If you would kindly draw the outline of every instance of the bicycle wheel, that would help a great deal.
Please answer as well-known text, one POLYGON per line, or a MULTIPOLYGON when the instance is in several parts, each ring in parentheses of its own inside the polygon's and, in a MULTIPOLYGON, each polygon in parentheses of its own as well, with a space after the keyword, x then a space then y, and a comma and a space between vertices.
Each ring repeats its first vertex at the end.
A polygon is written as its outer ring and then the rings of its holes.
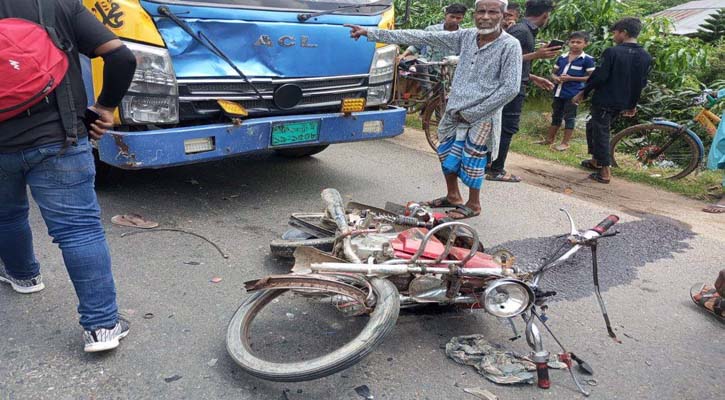
POLYGON ((256 292, 241 305, 232 318, 228 327, 226 341, 228 353, 239 366, 251 375, 272 381, 295 382, 322 378, 352 366, 374 350, 394 327, 399 313, 400 305, 399 295, 394 285, 385 279, 372 278, 369 282, 366 304, 374 303, 374 310, 369 315, 360 315, 360 302, 350 295, 351 281, 343 282, 344 277, 334 277, 315 275, 290 275, 277 278, 287 279, 286 283, 270 284, 275 288, 256 292), (359 315, 353 318, 345 315, 359 315))
POLYGON ((679 128, 656 124, 642 124, 625 129, 615 135, 611 144, 612 166, 617 167, 625 167, 637 170, 645 170, 652 177, 675 180, 686 176, 696 169, 703 156, 701 149, 694 138, 687 132, 679 128))
POLYGON ((440 97, 436 97, 427 104, 422 115, 422 124, 428 143, 433 150, 437 152, 438 144, 438 126, 445 112, 446 103, 440 97))

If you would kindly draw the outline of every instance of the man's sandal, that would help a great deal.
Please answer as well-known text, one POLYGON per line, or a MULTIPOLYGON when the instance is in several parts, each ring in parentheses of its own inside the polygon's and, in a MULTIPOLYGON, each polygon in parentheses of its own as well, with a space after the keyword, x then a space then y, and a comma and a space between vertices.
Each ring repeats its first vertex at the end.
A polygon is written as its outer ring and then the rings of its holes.
POLYGON ((444 196, 428 201, 421 202, 421 205, 434 208, 454 208, 463 204, 456 204, 452 203, 448 200, 447 196, 444 196))
POLYGON ((452 210, 446 212, 449 218, 456 220, 465 219, 475 217, 480 215, 480 211, 477 212, 470 208, 464 205, 458 205, 452 210))
POLYGON ((580 164, 582 167, 593 170, 597 170, 601 169, 601 167, 597 165, 595 161, 591 159, 587 159, 589 160, 583 160, 580 164))
POLYGON ((716 214, 725 213, 725 205, 717 204, 711 204, 702 209, 702 211, 709 213, 716 214))
POLYGON ((716 291, 713 287, 700 283, 699 283, 692 286, 690 290, 690 296, 694 303, 713 315, 722 322, 725 322, 725 300, 716 291))
POLYGON ((598 172, 594 173, 593 173, 588 176, 589 178, 600 183, 607 184, 609 184, 611 180, 611 178, 609 179, 602 177, 602 175, 598 172))
POLYGON ((485 179, 489 181, 495 181, 506 182, 517 183, 522 181, 522 178, 518 176, 514 175, 509 175, 508 176, 506 172, 499 172, 501 173, 491 174, 487 174, 485 179))

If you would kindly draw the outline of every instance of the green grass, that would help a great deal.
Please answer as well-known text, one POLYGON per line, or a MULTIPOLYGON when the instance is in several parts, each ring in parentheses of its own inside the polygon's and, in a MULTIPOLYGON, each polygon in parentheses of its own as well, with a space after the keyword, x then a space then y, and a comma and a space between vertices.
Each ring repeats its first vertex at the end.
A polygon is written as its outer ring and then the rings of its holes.
POLYGON ((422 130, 423 129, 421 120, 419 114, 408 114, 406 117, 406 126, 413 128, 422 130))
MULTIPOLYGON (((511 151, 573 167, 579 167, 582 160, 588 158, 584 127, 584 118, 588 113, 580 109, 576 129, 568 151, 562 152, 553 150, 548 147, 534 143, 545 136, 550 124, 550 101, 546 99, 527 99, 521 122, 520 132, 515 136, 511 146, 511 151)), ((614 176, 634 182, 641 183, 701 200, 710 200, 722 193, 723 171, 699 171, 679 180, 672 181, 651 176, 647 171, 623 168, 612 169, 614 176)), ((413 128, 422 129, 421 122, 417 115, 407 115, 406 125, 413 128)), ((562 130, 560 131, 556 140, 561 141, 562 130)))

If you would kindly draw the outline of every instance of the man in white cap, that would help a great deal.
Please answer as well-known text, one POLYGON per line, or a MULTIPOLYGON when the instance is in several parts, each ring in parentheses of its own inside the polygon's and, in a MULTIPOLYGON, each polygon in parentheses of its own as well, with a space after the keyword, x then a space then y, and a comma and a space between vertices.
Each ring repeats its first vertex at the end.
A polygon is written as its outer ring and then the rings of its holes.
POLYGON ((397 30, 393 31, 349 25, 352 38, 357 39, 366 35, 369 41, 415 45, 446 46, 461 56, 455 73, 445 114, 439 125, 439 143, 438 152, 447 186, 447 195, 426 203, 433 207, 453 207, 448 213, 449 218, 458 219, 467 218, 479 215, 481 211, 480 192, 485 172, 487 150, 491 152, 494 159, 498 153, 498 144, 501 126, 501 108, 519 93, 522 64, 522 52, 518 41, 501 29, 501 22, 508 2, 504 0, 478 0, 475 4, 474 21, 476 27, 452 32, 441 31, 435 32, 420 30, 397 30), (458 184, 459 177, 469 189, 469 200, 464 203, 458 184))

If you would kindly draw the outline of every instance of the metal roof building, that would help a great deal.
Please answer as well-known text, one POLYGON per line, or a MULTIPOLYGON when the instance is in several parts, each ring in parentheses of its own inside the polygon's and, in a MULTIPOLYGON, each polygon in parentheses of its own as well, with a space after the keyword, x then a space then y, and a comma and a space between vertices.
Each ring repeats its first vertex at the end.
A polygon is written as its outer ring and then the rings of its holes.
POLYGON ((672 19, 674 23, 675 34, 684 35, 694 34, 710 15, 715 13, 718 9, 725 8, 725 0, 698 0, 679 5, 654 14, 651 16, 662 16, 672 19))

